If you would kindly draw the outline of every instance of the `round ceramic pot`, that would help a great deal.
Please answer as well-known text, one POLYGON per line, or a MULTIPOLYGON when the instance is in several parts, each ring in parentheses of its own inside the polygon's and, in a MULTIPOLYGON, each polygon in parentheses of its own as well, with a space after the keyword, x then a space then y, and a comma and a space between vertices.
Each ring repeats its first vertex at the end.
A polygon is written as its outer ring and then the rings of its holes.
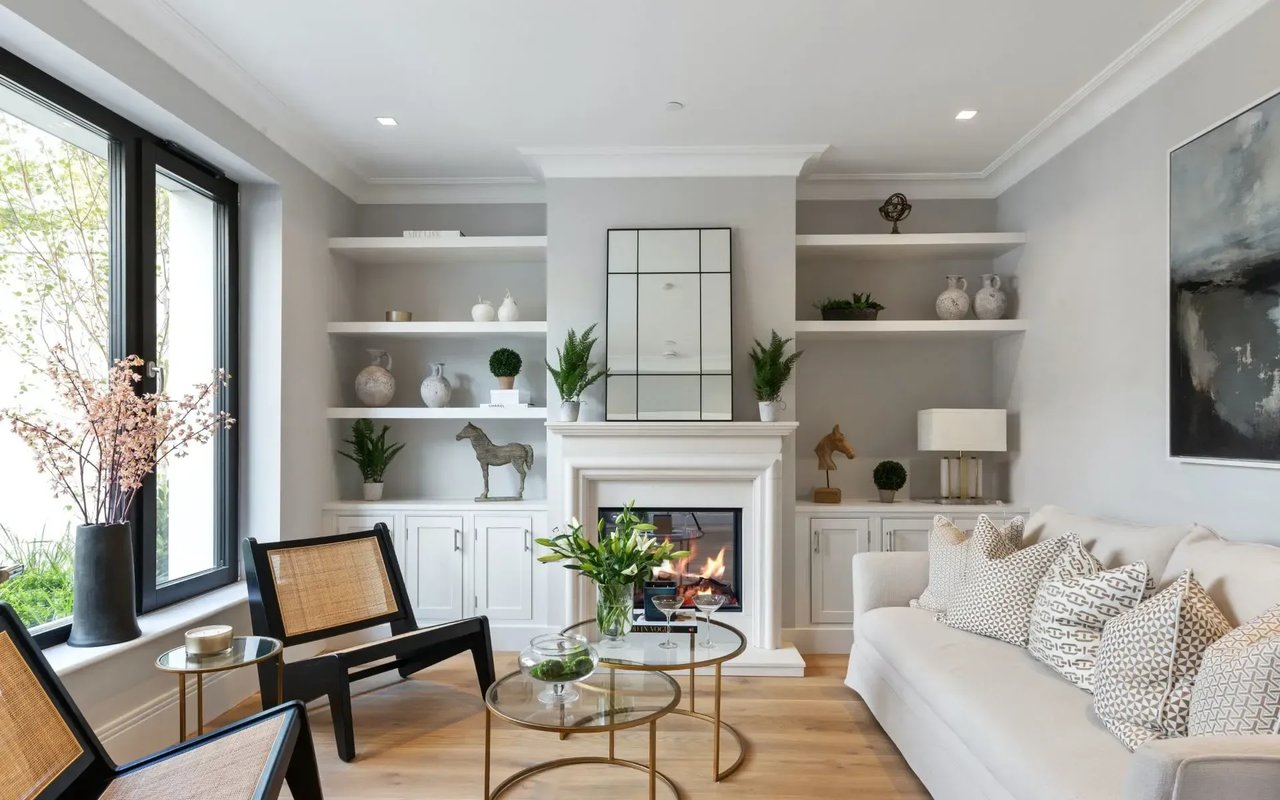
POLYGON ((561 401, 559 412, 559 421, 564 422, 576 422, 579 416, 581 402, 576 400, 561 401))
POLYGON ((519 320, 519 311, 518 306, 509 291, 505 295, 504 300, 497 310, 497 316, 499 321, 506 322, 514 322, 519 320))
POLYGON ((965 319, 969 313, 971 302, 967 292, 967 281, 964 277, 956 275, 950 275, 946 277, 948 287, 936 298, 935 309, 939 319, 951 321, 965 319))
POLYGON ((880 502, 885 503, 893 503, 896 494, 896 490, 889 490, 879 489, 878 492, 880 502))
POLYGON ((499 389, 504 390, 511 390, 514 386, 515 376, 496 376, 499 389))
POLYGON ((384 483, 380 482, 375 483, 369 482, 363 483, 363 499, 366 501, 377 501, 382 500, 384 488, 384 483))
POLYGON ((1007 296, 1001 287, 1001 280, 998 275, 985 273, 982 277, 984 286, 976 292, 973 305, 975 314, 979 319, 988 320, 998 320, 1005 317, 1007 310, 1007 296))
POLYGON ((94 647, 130 641, 140 636, 135 604, 132 526, 126 523, 107 525, 80 525, 75 532, 72 625, 67 644, 74 647, 94 647))
POLYGON ((765 422, 773 422, 778 421, 781 411, 786 409, 786 403, 782 401, 762 401, 758 403, 759 409, 760 421, 765 422))
POLYGON ((494 322, 498 314, 492 304, 479 298, 479 302, 472 307, 471 314, 473 321, 478 322, 494 322))
POLYGON ((444 375, 443 371, 445 367, 444 363, 437 363, 431 365, 431 374, 424 379, 420 387, 420 395, 425 405, 430 408, 440 408, 447 407, 451 398, 452 390, 452 385, 444 375))
POLYGON ((394 397, 396 382, 390 370, 392 361, 389 354, 382 350, 371 349, 366 351, 370 356, 371 364, 360 371, 355 380, 355 393, 360 402, 367 407, 383 407, 389 404, 394 397))

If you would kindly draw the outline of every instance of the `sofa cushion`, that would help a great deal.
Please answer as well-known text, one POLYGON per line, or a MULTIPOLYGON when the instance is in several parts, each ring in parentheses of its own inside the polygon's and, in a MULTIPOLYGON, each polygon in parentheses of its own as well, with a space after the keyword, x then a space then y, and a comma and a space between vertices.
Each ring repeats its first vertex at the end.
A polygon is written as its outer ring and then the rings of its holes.
POLYGON ((939 618, 949 626, 990 637, 1020 646, 1026 646, 1030 615, 1041 581, 1052 564, 1075 539, 1070 535, 1039 543, 1002 557, 998 556, 991 546, 998 546, 998 539, 989 532, 974 528, 974 557, 971 562, 967 581, 957 593, 949 609, 939 618))
POLYGON ((878 657, 947 725, 1013 797, 1043 800, 1119 800, 1130 753, 1106 731, 1091 710, 1091 698, 1032 657, 1022 648, 939 625, 929 611, 898 607, 873 609, 860 617, 856 647, 873 647, 878 657))
POLYGON ((1128 747, 1133 750, 1148 740, 1186 735, 1192 687, 1206 648, 1230 631, 1230 625, 1189 570, 1168 587, 1129 612, 1105 624, 1095 670, 1093 707, 1106 726, 1128 747))
POLYGON ((1206 650, 1192 693, 1188 733, 1194 735, 1280 734, 1280 606, 1276 606, 1225 635, 1206 650))
MULTIPOLYGON (((1166 573, 1166 566, 1175 548, 1192 530, 1191 525, 1149 526, 1070 513, 1059 507, 1050 505, 1037 510, 1028 521, 1024 540, 1027 545, 1073 532, 1106 569, 1138 561, 1146 562, 1151 576, 1156 577, 1166 573)), ((1177 572, 1168 579, 1177 578, 1177 572)))
POLYGON ((1198 526, 1175 549, 1164 572, 1162 584, 1170 582, 1187 569, 1191 569, 1197 580, 1206 589, 1226 618, 1234 625, 1253 618, 1280 602, 1280 547, 1262 544, 1226 541, 1209 529, 1198 526))
MULTIPOLYGON (((934 519, 928 542, 929 564, 929 584, 919 598, 911 603, 912 606, 940 612, 947 610, 956 594, 966 581, 972 558, 972 546, 975 536, 957 526, 947 516, 937 515, 934 519)), ((998 558, 1010 554, 1019 548, 1023 536, 1024 518, 1016 517, 1003 526, 997 526, 986 514, 979 515, 974 532, 983 531, 989 540, 987 546, 998 558)))

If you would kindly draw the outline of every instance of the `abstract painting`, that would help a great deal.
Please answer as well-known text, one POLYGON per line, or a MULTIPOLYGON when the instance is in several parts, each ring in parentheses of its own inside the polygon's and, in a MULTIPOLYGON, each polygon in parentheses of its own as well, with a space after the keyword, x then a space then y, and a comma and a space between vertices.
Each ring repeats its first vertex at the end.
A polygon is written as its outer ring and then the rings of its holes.
POLYGON ((1170 446, 1173 457, 1280 464, 1280 95, 1275 95, 1170 152, 1170 446))

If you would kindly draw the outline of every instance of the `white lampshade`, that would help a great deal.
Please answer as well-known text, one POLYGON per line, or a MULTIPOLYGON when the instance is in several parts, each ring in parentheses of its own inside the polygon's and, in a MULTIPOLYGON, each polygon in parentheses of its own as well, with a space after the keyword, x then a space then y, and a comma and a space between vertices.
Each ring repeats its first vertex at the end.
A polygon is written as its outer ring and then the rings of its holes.
POLYGON ((1004 452, 1007 448, 1007 412, 1003 409, 927 409, 918 411, 918 449, 922 451, 975 452, 1004 452))

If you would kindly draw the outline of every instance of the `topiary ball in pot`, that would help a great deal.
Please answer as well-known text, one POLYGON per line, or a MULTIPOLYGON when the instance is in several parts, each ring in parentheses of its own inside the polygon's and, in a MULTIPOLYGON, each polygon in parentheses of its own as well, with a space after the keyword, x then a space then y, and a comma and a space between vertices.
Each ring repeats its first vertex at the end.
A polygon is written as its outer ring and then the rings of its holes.
POLYGON ((897 461, 887 460, 878 463, 873 472, 873 480, 879 492, 880 501, 890 503, 894 501, 895 493, 904 486, 907 478, 907 472, 904 466, 897 461))
POLYGON ((515 376, 519 373, 522 366, 522 360, 519 354, 510 348, 501 348, 496 350, 490 355, 489 365, 490 371, 498 380, 500 389, 509 389, 513 388, 515 376))

